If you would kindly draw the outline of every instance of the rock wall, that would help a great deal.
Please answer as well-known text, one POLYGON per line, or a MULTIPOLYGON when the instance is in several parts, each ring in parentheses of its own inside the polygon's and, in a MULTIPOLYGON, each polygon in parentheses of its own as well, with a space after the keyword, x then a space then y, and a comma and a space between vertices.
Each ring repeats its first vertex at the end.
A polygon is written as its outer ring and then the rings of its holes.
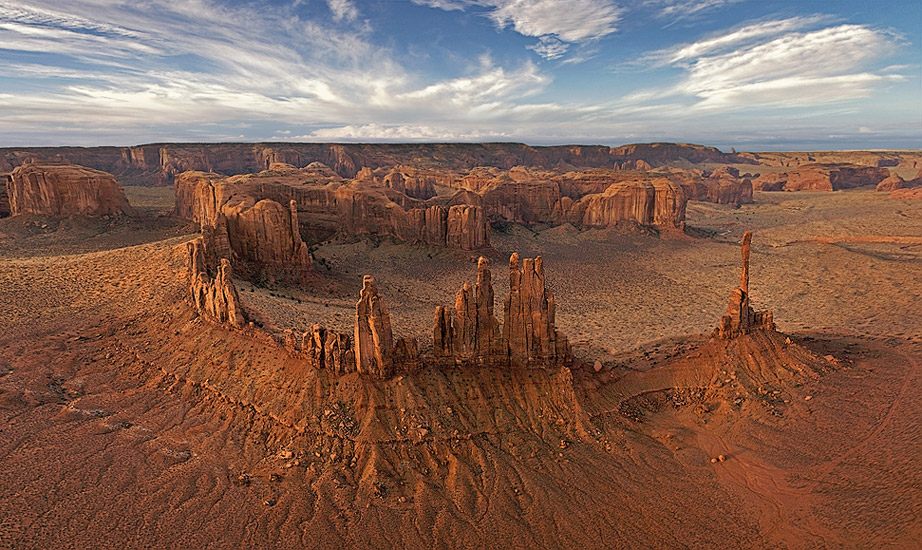
POLYGON ((551 169, 563 167, 578 168, 629 166, 636 167, 661 166, 675 161, 744 163, 754 161, 741 155, 724 154, 714 148, 696 145, 659 143, 629 145, 616 148, 601 146, 567 146, 535 147, 519 143, 441 144, 422 143, 418 144, 238 143, 175 143, 171 144, 150 144, 133 147, 37 147, 0 149, 0 171, 10 171, 29 157, 47 161, 66 161, 113 173, 124 182, 140 185, 169 185, 175 176, 186 171, 212 171, 227 175, 252 173, 267 169, 274 163, 285 163, 302 168, 314 162, 324 163, 343 178, 354 178, 362 167, 377 168, 416 164, 422 159, 436 169, 469 170, 478 166, 491 166, 506 169, 519 165, 535 166, 551 169))
POLYGON ((752 183, 755 190, 772 191, 778 190, 793 191, 833 191, 879 184, 891 175, 887 168, 872 166, 863 166, 844 164, 808 164, 793 170, 780 173, 769 173, 755 179, 752 183))
POLYGON ((732 292, 726 314, 722 317, 719 325, 714 332, 715 338, 728 339, 756 330, 764 330, 775 331, 772 311, 765 311, 755 312, 750 305, 749 294, 749 262, 752 233, 747 231, 743 236, 741 249, 742 255, 742 264, 740 286, 732 292))
POLYGON ((6 187, 11 215, 26 214, 36 214, 54 216, 78 215, 92 217, 98 216, 131 214, 132 210, 121 187, 111 174, 73 164, 59 163, 41 163, 29 162, 14 169, 7 180, 6 187))
POLYGON ((10 205, 8 193, 8 187, 11 182, 11 176, 6 173, 0 173, 0 217, 6 217, 11 215, 10 205))
POLYGON ((232 270, 230 262, 225 258, 220 259, 214 268, 210 267, 207 262, 204 242, 201 237, 187 243, 186 248, 189 272, 190 292, 196 309, 200 315, 212 322, 238 327, 244 326, 246 320, 235 285, 232 280, 232 270))

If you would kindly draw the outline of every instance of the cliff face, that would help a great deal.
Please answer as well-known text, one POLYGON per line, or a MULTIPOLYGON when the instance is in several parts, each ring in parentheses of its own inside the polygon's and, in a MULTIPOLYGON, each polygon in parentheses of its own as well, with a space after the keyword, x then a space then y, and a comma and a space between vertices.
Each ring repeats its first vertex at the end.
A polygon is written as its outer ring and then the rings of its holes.
POLYGON ((479 205, 450 204, 446 197, 435 197, 427 201, 419 200, 384 184, 384 179, 367 170, 351 181, 342 180, 324 165, 316 163, 296 171, 276 164, 270 170, 251 175, 228 177, 200 172, 189 172, 179 175, 176 180, 176 211, 180 216, 200 222, 211 222, 219 211, 231 216, 237 203, 247 207, 266 198, 286 205, 293 200, 298 204, 298 231, 317 241, 327 238, 337 232, 353 235, 390 236, 402 242, 421 243, 472 250, 489 246, 489 231, 487 219, 479 205))
POLYGON ((807 164, 796 169, 780 173, 771 173, 758 177, 752 182, 755 189, 766 191, 775 191, 779 190, 792 191, 808 190, 813 191, 832 191, 872 185, 876 185, 890 176, 888 168, 840 164, 829 165, 813 164, 807 164))
POLYGON ((8 193, 8 187, 11 182, 11 178, 9 174, 2 173, 4 174, 0 174, 0 217, 6 217, 11 215, 10 205, 8 193))
MULTIPOLYGON (((568 168, 619 167, 628 164, 632 167, 658 166, 679 160, 694 162, 753 162, 739 155, 727 155, 713 148, 686 144, 641 144, 612 148, 601 146, 569 146, 535 147, 517 143, 447 144, 415 144, 235 143, 206 144, 177 143, 173 144, 151 144, 132 147, 44 147, 0 149, 0 171, 10 171, 29 157, 47 161, 66 161, 110 172, 126 183, 144 185, 169 185, 175 176, 186 171, 211 171, 227 175, 251 173, 268 169, 272 163, 285 163, 301 168, 315 162, 324 163, 342 178, 354 178, 363 166, 373 169, 403 165, 417 165, 420 159, 425 159, 426 168, 468 170, 478 166, 489 166, 506 169, 519 165, 542 167, 548 169, 568 168)), ((424 196, 427 184, 418 182, 424 196)))
POLYGON ((56 163, 28 163, 14 169, 7 180, 6 185, 10 213, 14 215, 21 214, 37 214, 53 216, 79 215, 92 217, 97 216, 131 214, 132 210, 121 187, 111 174, 72 164, 56 163))

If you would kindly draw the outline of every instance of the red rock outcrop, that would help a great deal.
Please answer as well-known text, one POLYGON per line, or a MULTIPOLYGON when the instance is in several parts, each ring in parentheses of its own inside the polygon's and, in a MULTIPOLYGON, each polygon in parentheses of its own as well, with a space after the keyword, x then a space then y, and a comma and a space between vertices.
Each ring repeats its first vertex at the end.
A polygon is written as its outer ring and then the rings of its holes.
POLYGON ((643 180, 615 183, 602 193, 589 195, 568 207, 563 202, 561 212, 564 218, 583 228, 600 228, 611 227, 622 221, 630 221, 642 225, 652 225, 668 227, 683 227, 687 200, 681 187, 664 178, 659 178, 652 180, 643 180))
POLYGON ((285 345, 290 353, 307 360, 313 368, 322 369, 327 369, 338 375, 345 374, 356 371, 355 355, 348 335, 329 330, 320 325, 315 324, 306 332, 298 334, 291 330, 285 332, 285 345))
POLYGON ((890 175, 889 169, 872 166, 862 166, 847 164, 805 164, 795 170, 779 173, 766 174, 752 181, 754 189, 766 191, 776 190, 795 191, 807 190, 814 191, 832 191, 879 184, 890 175))
POLYGON ((440 306, 436 308, 433 336, 433 355, 438 358, 448 358, 459 363, 477 362, 479 364, 503 364, 505 360, 507 345, 500 339, 499 324, 494 315, 494 295, 488 259, 480 257, 478 261, 478 276, 473 288, 467 283, 457 292, 454 310, 440 306))
POLYGON ((715 338, 728 339, 756 330, 762 330, 775 331, 772 311, 765 311, 755 312, 750 305, 749 294, 749 261, 752 232, 746 232, 743 237, 741 249, 742 253, 742 265, 740 286, 732 292, 726 315, 722 317, 719 325, 714 332, 715 338))
POLYGON ((356 306, 355 339, 355 358, 356 370, 360 373, 382 378, 386 378, 394 374, 395 370, 413 370, 418 366, 419 360, 418 344, 415 338, 407 339, 400 338, 395 342, 393 337, 389 314, 378 296, 378 289, 373 277, 366 274, 363 280, 363 286, 356 306))
POLYGON ((225 258, 221 258, 214 268, 210 267, 206 259, 205 245, 202 238, 198 238, 186 243, 187 256, 190 280, 190 290, 196 310, 205 318, 216 323, 224 323, 236 327, 242 327, 246 320, 235 285, 232 280, 232 270, 230 262, 225 258))
POLYGON ((900 189, 891 192, 890 196, 891 198, 906 199, 913 199, 915 200, 922 199, 922 185, 917 187, 900 189))
POLYGON ((880 182, 876 187, 876 191, 881 192, 888 192, 907 187, 904 179, 897 174, 891 174, 890 176, 880 182))
POLYGON ((510 292, 504 303, 503 339, 507 342, 510 366, 539 366, 569 363, 573 359, 567 337, 559 333, 555 327, 555 304, 552 292, 546 289, 542 257, 526 258, 520 265, 518 253, 513 253, 510 259, 510 292))
POLYGON ((478 277, 475 286, 465 283, 456 295, 454 308, 437 306, 433 325, 433 359, 440 364, 477 365, 499 367, 543 367, 565 365, 573 361, 568 339, 558 331, 554 325, 555 307, 553 294, 546 287, 542 260, 540 256, 534 259, 525 259, 520 266, 518 253, 510 257, 510 293, 504 301, 504 323, 501 328, 493 313, 494 295, 488 261, 482 257, 478 260, 478 277))
POLYGON ((29 162, 14 169, 6 184, 11 215, 26 214, 36 214, 54 216, 65 216, 76 215, 92 217, 110 215, 132 214, 132 210, 121 187, 111 174, 77 165, 64 163, 43 163, 29 162))

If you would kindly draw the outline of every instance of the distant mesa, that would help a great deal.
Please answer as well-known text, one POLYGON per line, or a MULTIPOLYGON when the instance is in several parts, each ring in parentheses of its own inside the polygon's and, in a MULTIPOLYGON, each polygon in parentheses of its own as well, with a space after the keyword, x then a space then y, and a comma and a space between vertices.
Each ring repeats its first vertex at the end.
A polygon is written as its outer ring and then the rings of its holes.
POLYGON ((762 174, 752 181, 754 189, 764 191, 831 191, 876 185, 890 177, 890 170, 882 167, 862 166, 851 164, 804 164, 794 170, 762 174))
POLYGON ((33 214, 57 217, 78 216, 93 217, 131 215, 133 211, 118 181, 110 174, 82 166, 60 162, 47 162, 31 161, 15 168, 5 178, 4 194, 0 198, 0 212, 7 212, 11 215, 33 214))

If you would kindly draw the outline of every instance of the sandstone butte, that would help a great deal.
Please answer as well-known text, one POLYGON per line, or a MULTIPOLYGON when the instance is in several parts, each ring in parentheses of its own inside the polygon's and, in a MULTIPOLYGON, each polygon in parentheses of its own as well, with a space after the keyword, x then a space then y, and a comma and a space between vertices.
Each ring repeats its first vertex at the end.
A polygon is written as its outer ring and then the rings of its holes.
POLYGON ((490 246, 489 227, 491 223, 558 224, 569 223, 580 229, 610 227, 626 223, 670 229, 683 227, 688 194, 729 204, 752 201, 751 182, 734 170, 714 171, 716 175, 671 169, 660 172, 653 170, 645 172, 596 169, 559 174, 535 168, 516 167, 509 170, 481 167, 465 172, 450 172, 401 166, 375 170, 363 167, 352 180, 342 179, 328 166, 315 162, 302 169, 276 163, 261 173, 228 177, 206 172, 185 172, 175 178, 176 213, 197 222, 213 219, 219 211, 226 214, 235 202, 269 199, 282 204, 295 199, 299 207, 299 231, 309 243, 318 242, 338 233, 354 236, 389 236, 398 241, 473 250, 490 246))
MULTIPOLYGON (((296 201, 299 206, 298 231, 315 243, 335 234, 389 236, 401 242, 422 243, 471 250, 490 246, 488 224, 481 207, 467 204, 451 204, 451 197, 433 197, 425 201, 405 194, 408 181, 431 176, 411 176, 408 170, 381 170, 376 174, 366 168, 352 180, 344 180, 326 166, 315 162, 302 169, 295 169, 288 165, 272 164, 273 169, 250 175, 227 177, 201 172, 185 172, 176 179, 176 210, 179 215, 201 223, 215 217, 217 212, 230 213, 235 203, 268 199, 281 203, 296 201)), ((427 195, 425 184, 409 183, 416 194, 427 195)))
POLYGON ((794 170, 762 174, 752 181, 754 189, 765 191, 833 191, 879 184, 890 176, 889 169, 882 167, 861 166, 850 164, 804 164, 794 170))
POLYGON ((110 174, 75 164, 32 161, 17 167, 5 178, 5 193, 8 206, 0 207, 0 210, 7 210, 11 215, 32 214, 62 217, 74 215, 91 217, 132 214, 132 210, 118 181, 110 174))

